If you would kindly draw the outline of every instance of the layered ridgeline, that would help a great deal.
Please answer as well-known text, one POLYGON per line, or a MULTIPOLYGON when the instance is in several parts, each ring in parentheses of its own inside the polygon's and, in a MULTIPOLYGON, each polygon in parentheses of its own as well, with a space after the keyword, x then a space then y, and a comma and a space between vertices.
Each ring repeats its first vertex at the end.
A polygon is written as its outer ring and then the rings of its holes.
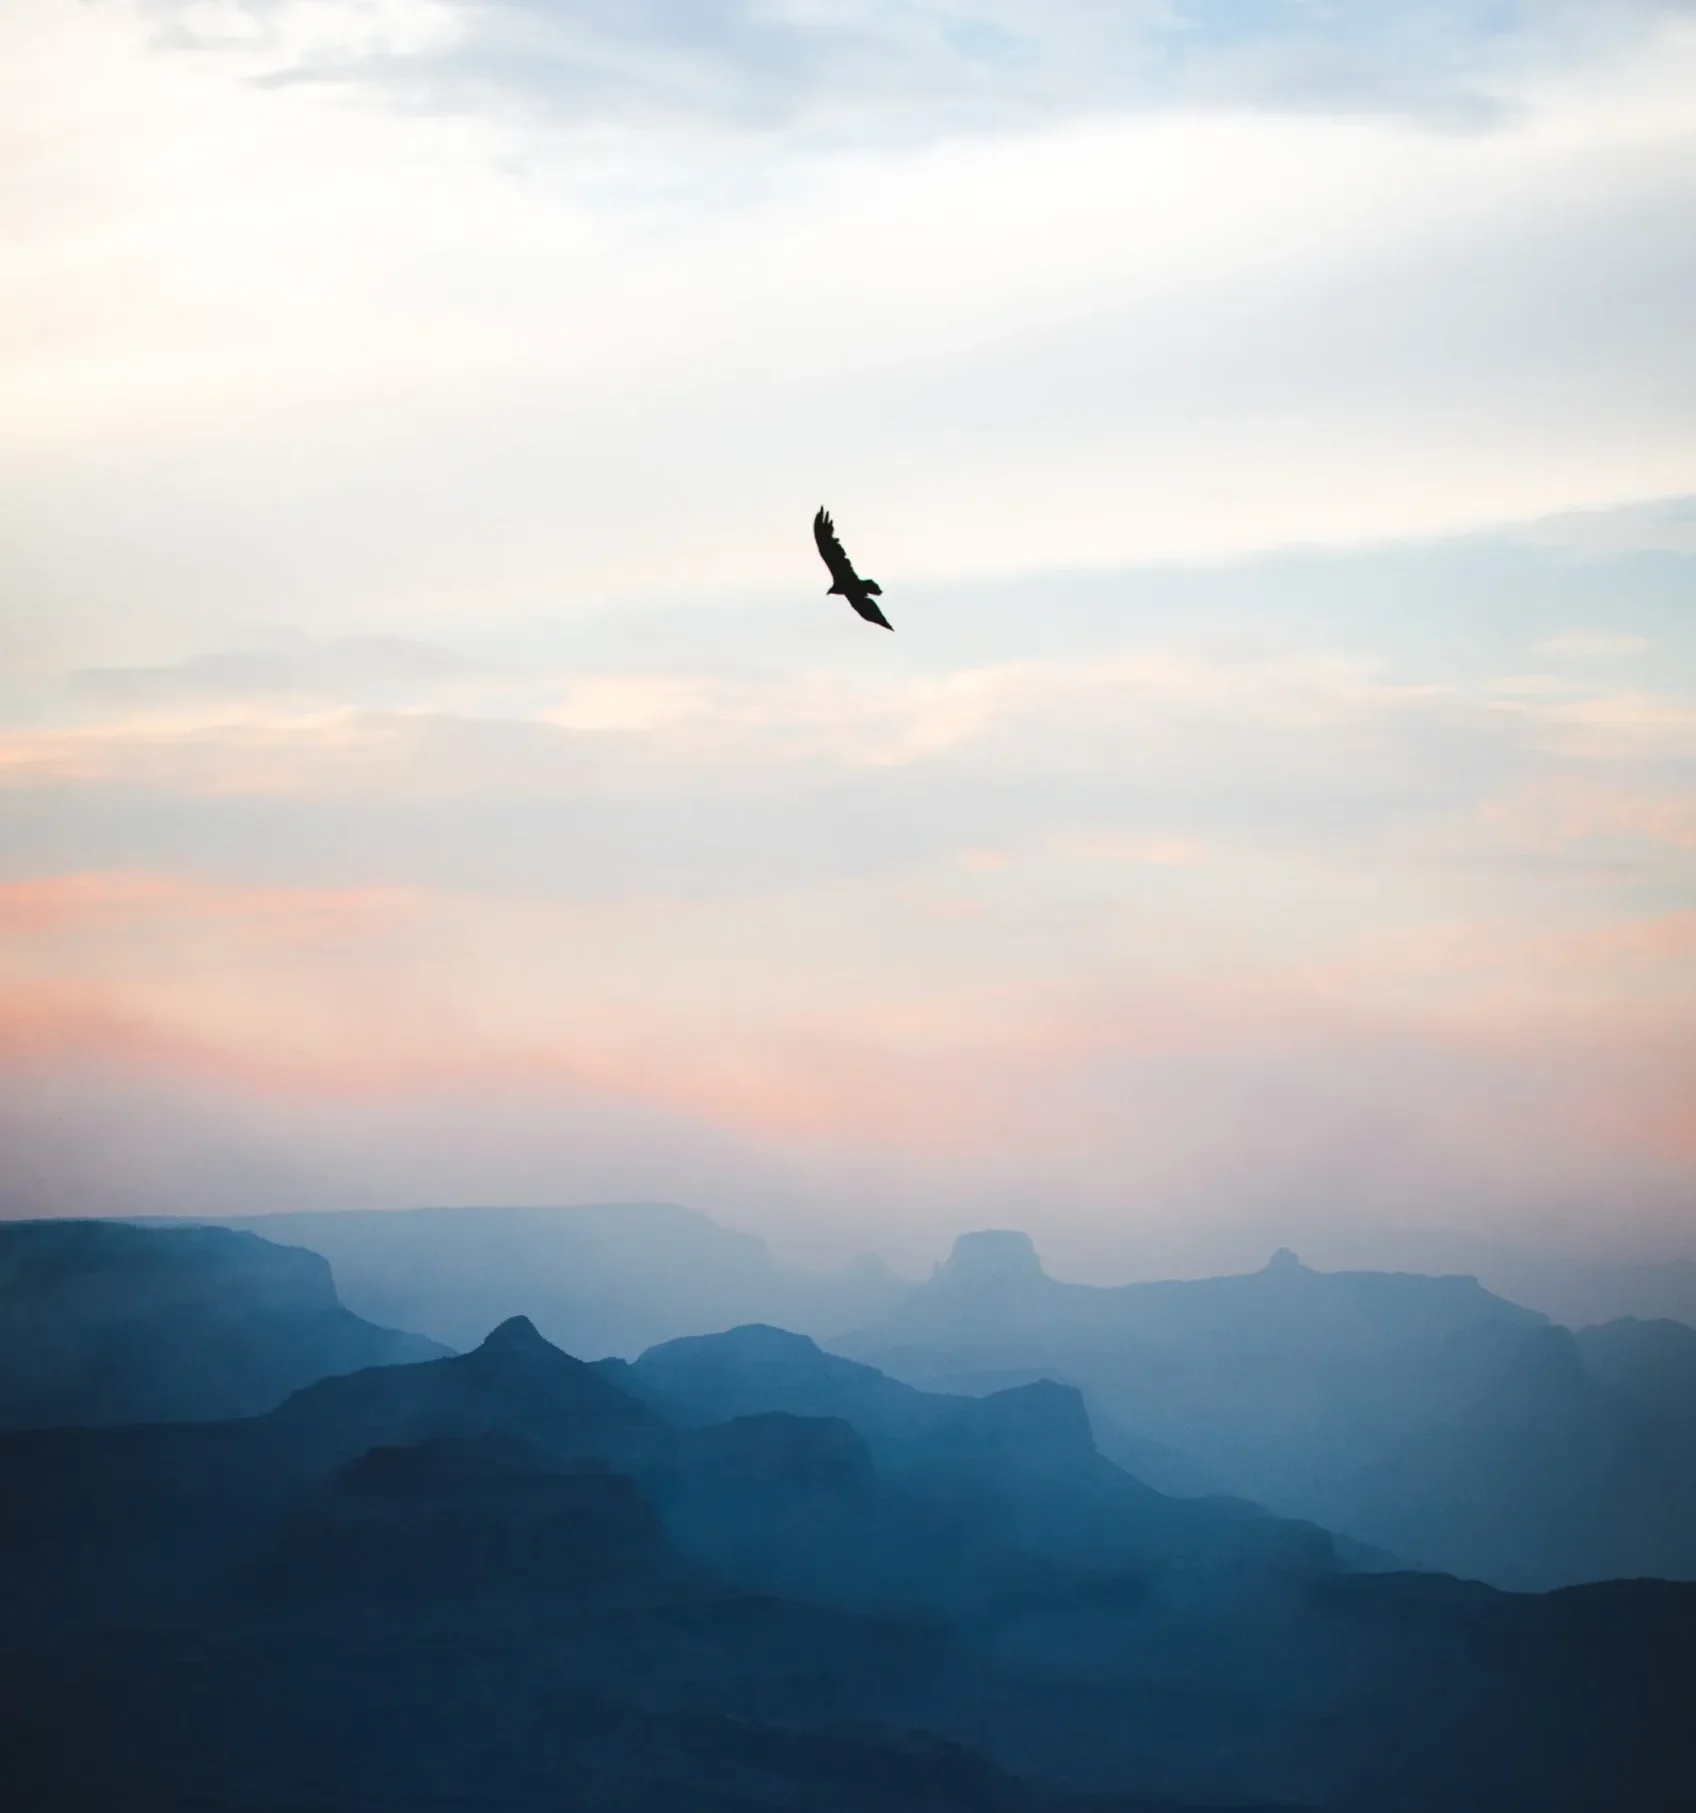
POLYGON ((339 1301, 328 1265, 320 1255, 216 1227, 138 1228, 111 1221, 0 1222, 0 1428, 228 1418, 268 1409, 302 1386, 330 1374, 436 1356, 445 1351, 437 1342, 366 1322, 339 1301))
POLYGON ((889 1310, 909 1286, 870 1256, 838 1271, 815 1272, 779 1266, 759 1238, 725 1228, 698 1211, 670 1204, 622 1204, 551 1208, 439 1208, 275 1214, 228 1222, 272 1240, 312 1249, 331 1262, 344 1303, 374 1321, 419 1331, 458 1349, 471 1345, 500 1320, 523 1313, 550 1339, 577 1353, 633 1355, 655 1342, 761 1320, 824 1337, 866 1324, 889 1310))
POLYGON ((269 1216, 245 1225, 325 1255, 348 1305, 366 1317, 465 1347, 505 1316, 525 1313, 547 1337, 583 1355, 633 1354, 658 1341, 753 1322, 797 1329, 914 1384, 970 1393, 1051 1377, 1082 1387, 1104 1448, 1136 1475, 1175 1493, 1246 1497, 1421 1563, 1505 1586, 1544 1587, 1632 1575, 1696 1577, 1696 1333, 1677 1323, 1624 1321, 1570 1332, 1463 1277, 1313 1272, 1286 1254, 1252 1276, 1099 1288, 1048 1279, 1024 1234, 970 1234, 929 1281, 912 1286, 870 1259, 833 1273, 779 1267, 761 1242, 680 1207, 628 1205, 566 1209, 460 1209, 269 1216))
POLYGON ((1104 1288, 1061 1283, 1047 1276, 1027 1235, 1009 1232, 963 1236, 946 1264, 874 1324, 831 1345, 912 1384, 952 1392, 984 1392, 1042 1377, 1081 1387, 1105 1449, 1145 1479, 1178 1492, 1228 1491, 1447 1572, 1526 1589, 1637 1575, 1696 1579, 1696 1332, 1678 1323, 1623 1321, 1573 1332, 1487 1291, 1472 1278, 1312 1271, 1284 1251, 1263 1271, 1246 1276, 1104 1288))
POLYGON ((1431 1575, 1362 1571, 1321 1532, 1234 1505, 1172 1501, 1127 1477, 1097 1453, 1079 1395, 1059 1385, 1016 1386, 971 1402, 924 1393, 770 1328, 672 1344, 625 1364, 580 1365, 519 1319, 462 1356, 322 1380, 264 1416, 223 1423, 0 1435, 0 1744, 12 1793, 35 1807, 404 1809, 426 1805, 632 1813, 803 1813, 1190 1807, 1676 1808, 1696 1795, 1696 1589, 1646 1581, 1521 1598, 1431 1575))

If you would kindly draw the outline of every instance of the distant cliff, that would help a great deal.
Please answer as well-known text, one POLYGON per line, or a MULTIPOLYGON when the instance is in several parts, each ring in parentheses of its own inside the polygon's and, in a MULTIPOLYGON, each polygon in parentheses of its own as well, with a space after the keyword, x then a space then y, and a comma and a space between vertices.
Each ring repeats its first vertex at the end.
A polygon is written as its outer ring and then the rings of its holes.
POLYGON ((492 1326, 514 1315, 527 1315, 548 1339, 587 1356, 633 1355, 658 1342, 751 1322, 770 1322, 822 1337, 861 1325, 885 1314, 911 1286, 871 1257, 827 1273, 781 1267, 759 1238, 721 1226, 704 1213, 670 1203, 563 1207, 461 1207, 277 1214, 229 1224, 310 1249, 329 1259, 345 1303, 376 1321, 418 1330, 458 1348, 473 1345, 492 1326))
POLYGON ((329 1265, 314 1253, 215 1227, 154 1228, 95 1221, 0 1222, 0 1428, 212 1420, 260 1413, 316 1379, 365 1367, 426 1359, 446 1351, 435 1342, 374 1325, 353 1314, 339 1301, 329 1265))
POLYGON ((1286 1250, 1253 1275, 1096 1288, 1050 1279, 1025 1233, 999 1230, 962 1236, 949 1260, 877 1322, 830 1345, 924 1389, 985 1393, 1046 1376, 1083 1390, 1102 1449, 1148 1482, 1174 1492, 1229 1491, 1429 1566, 1510 1587, 1535 1589, 1633 1574, 1696 1579, 1696 1334, 1674 1323, 1619 1323, 1573 1333, 1461 1276, 1315 1272, 1286 1250))

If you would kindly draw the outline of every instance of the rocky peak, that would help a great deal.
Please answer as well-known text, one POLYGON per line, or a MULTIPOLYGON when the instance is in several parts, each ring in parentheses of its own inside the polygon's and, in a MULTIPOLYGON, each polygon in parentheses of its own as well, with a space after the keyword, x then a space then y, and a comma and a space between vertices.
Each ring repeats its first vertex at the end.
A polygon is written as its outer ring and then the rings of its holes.
POLYGON ((533 1358, 542 1354, 553 1354, 560 1351, 547 1342, 527 1316, 516 1315, 502 1322, 487 1335, 477 1351, 495 1357, 509 1356, 533 1358))

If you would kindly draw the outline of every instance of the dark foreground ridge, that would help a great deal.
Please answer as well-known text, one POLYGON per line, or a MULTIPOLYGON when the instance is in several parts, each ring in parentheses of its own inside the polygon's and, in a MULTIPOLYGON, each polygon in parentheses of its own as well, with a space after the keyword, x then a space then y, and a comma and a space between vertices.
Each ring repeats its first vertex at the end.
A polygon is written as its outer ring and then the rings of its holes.
POLYGON ((828 1813, 865 1808, 1071 1813, 1156 1808, 1682 1809, 1696 1800, 1696 1589, 1634 1581, 1527 1598, 1435 1575, 1367 1571, 1320 1530, 1231 1503, 1164 1498, 1099 1455, 1077 1393, 1048 1383, 965 1400, 917 1391, 771 1327, 667 1345, 630 1366, 581 1364, 514 1319, 466 1355, 324 1379, 265 1415, 221 1424, 18 1432, 0 1438, 0 1751, 16 1806, 408 1813, 421 1808, 828 1813))

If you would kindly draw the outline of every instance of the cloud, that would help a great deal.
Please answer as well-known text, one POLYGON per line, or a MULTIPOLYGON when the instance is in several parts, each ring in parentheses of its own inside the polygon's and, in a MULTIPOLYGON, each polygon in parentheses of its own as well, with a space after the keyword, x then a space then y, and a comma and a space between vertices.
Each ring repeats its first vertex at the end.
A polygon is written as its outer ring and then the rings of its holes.
POLYGON ((708 124, 745 134, 794 133, 834 143, 1025 127, 1078 114, 1183 104, 1331 112, 1388 111, 1475 126, 1512 104, 1515 79, 1526 70, 1626 42, 1690 10, 1685 0, 1556 0, 1359 0, 1319 9, 1301 0, 933 0, 894 7, 843 0, 648 0, 612 8, 592 0, 313 0, 152 0, 175 44, 234 49, 261 59, 269 82, 332 81, 381 88, 414 105, 513 109, 563 124, 630 123, 668 130, 708 124))
POLYGON ((1696 554, 1696 501, 1671 497, 1611 509, 1556 516, 1523 526, 1519 534, 1530 543, 1604 557, 1626 553, 1659 553, 1681 555, 1696 554))
POLYGON ((404 910, 411 898, 401 889, 334 889, 242 887, 203 882, 182 874, 121 871, 80 873, 0 883, 0 939, 45 937, 90 930, 152 924, 177 928, 212 925, 239 926, 275 942, 293 945, 364 935, 404 910))
POLYGON ((1519 789, 1508 790, 1484 809, 1495 835, 1508 847, 1553 854, 1579 855, 1586 851, 1596 855, 1657 844, 1672 850, 1696 852, 1696 800, 1664 774, 1658 787, 1653 775, 1610 785, 1594 775, 1568 774, 1558 781, 1532 780, 1519 789))
POLYGON ((0 76, 9 86, 20 175, 0 201, 0 351, 9 407, 0 423, 0 537, 9 549, 0 642, 27 650, 81 640, 75 665, 144 667, 249 641, 261 624, 449 643, 469 624, 601 608, 609 599, 813 585, 805 520, 825 500, 903 583, 1431 534, 1690 489, 1692 464, 1692 33, 1526 77, 1533 95, 1501 132, 1429 133, 1383 115, 1174 108, 1049 116, 1032 129, 799 149, 785 138, 597 128, 567 145, 502 120, 387 108, 313 85, 257 92, 220 58, 141 54, 109 8, 71 8, 12 25, 0 76))
POLYGON ((442 683, 477 671, 468 660, 429 644, 397 636, 367 636, 320 640, 298 635, 272 638, 272 645, 222 650, 167 664, 85 668, 70 675, 71 686, 94 705, 128 711, 264 701, 332 702, 347 704, 398 696, 414 699, 442 683))
POLYGON ((1315 878, 1308 917, 1342 910, 1340 878, 1364 863, 1398 875, 1411 911, 1430 888, 1472 886, 1479 876, 1607 860, 1646 880, 1688 840, 1686 767, 1696 746, 1688 614, 1677 564, 1645 585, 1632 567, 1503 541, 975 586, 908 588, 901 634, 883 659, 815 596, 619 608, 389 665, 379 664, 387 701, 364 702, 366 656, 343 671, 336 644, 300 644, 303 671, 323 695, 259 692, 279 676, 213 650, 91 694, 79 676, 50 711, 51 688, 34 688, 37 722, 0 730, 0 866, 13 878, 114 867, 308 885, 444 888, 573 900, 718 899, 852 885, 913 885, 959 905, 992 878, 1024 912, 1046 867, 1056 890, 1093 903, 1126 867, 1178 877, 1266 863, 1315 878), (1565 669, 1559 686, 1513 678, 1554 627, 1588 620, 1625 585, 1657 656, 1652 672, 1565 669), (971 867, 981 850, 998 852, 999 869, 971 867))
POLYGON ((1545 658, 1561 661, 1605 660, 1630 656, 1646 652, 1652 646, 1646 637, 1601 631, 1573 631, 1546 639, 1537 644, 1536 652, 1545 658))

